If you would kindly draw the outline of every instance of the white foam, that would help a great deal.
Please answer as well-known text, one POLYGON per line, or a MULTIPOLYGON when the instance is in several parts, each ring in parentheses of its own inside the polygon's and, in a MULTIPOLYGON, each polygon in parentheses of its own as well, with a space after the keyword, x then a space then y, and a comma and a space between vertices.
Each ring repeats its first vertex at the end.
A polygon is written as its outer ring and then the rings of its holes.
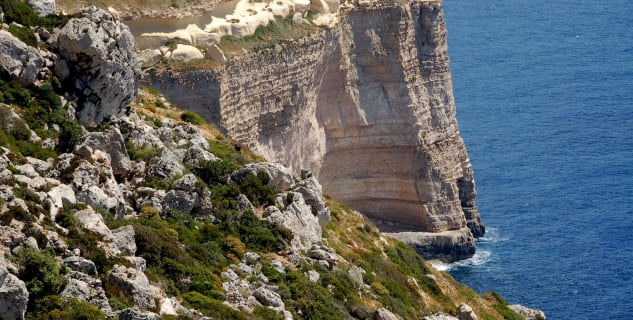
POLYGON ((503 242, 509 240, 509 238, 507 237, 501 236, 498 229, 496 228, 490 228, 486 230, 486 233, 484 237, 481 237, 477 239, 478 242, 487 243, 493 243, 503 242))
POLYGON ((433 268, 439 271, 449 271, 457 267, 473 267, 480 266, 490 261, 492 256, 491 251, 485 250, 479 250, 475 251, 477 252, 471 258, 454 262, 449 264, 439 261, 435 260, 429 261, 433 268))

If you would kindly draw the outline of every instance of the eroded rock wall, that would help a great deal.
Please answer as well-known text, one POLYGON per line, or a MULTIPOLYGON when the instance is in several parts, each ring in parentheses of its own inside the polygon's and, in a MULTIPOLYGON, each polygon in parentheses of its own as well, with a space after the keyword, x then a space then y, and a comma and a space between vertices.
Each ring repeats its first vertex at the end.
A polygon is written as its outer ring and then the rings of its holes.
MULTIPOLYGON (((322 183, 326 194, 357 209, 374 219, 382 229, 396 236, 402 231, 441 233, 451 231, 440 251, 445 252, 453 239, 459 239, 459 259, 474 252, 474 238, 483 235, 484 230, 476 206, 473 172, 456 122, 443 13, 440 0, 407 4, 375 4, 341 11, 341 21, 336 27, 297 41, 291 41, 229 61, 221 68, 211 71, 153 73, 146 80, 180 106, 194 110, 216 124, 229 135, 270 159, 287 165, 296 171, 306 168, 312 170, 322 183)), ((432 258, 427 249, 419 251, 432 258)))

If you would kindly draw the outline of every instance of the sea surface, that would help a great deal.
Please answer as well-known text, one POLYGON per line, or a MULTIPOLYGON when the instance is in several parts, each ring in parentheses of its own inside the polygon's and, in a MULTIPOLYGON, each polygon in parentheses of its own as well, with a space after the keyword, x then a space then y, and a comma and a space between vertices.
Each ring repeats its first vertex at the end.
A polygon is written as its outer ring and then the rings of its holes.
POLYGON ((542 309, 549 319, 633 319, 633 0, 444 0, 445 19, 448 28, 452 75, 459 125, 474 167, 478 191, 478 205, 488 232, 478 243, 478 252, 474 258, 449 266, 450 273, 479 292, 496 290, 511 302, 542 309))

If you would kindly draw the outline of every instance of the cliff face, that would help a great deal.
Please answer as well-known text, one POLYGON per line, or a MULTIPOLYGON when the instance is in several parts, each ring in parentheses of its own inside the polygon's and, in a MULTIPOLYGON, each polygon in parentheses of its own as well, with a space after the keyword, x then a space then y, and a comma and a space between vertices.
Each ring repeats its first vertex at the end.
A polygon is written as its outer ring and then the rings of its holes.
POLYGON ((307 168, 315 173, 323 185, 325 193, 373 218, 381 229, 417 248, 427 258, 437 257, 446 260, 466 258, 474 253, 474 238, 485 233, 475 203, 475 186, 471 165, 456 122, 443 13, 440 0, 407 4, 373 5, 342 10, 340 23, 334 28, 297 41, 290 41, 231 60, 217 70, 152 73, 145 80, 177 104, 197 112, 217 125, 230 136, 270 159, 287 165, 296 171, 307 168), (414 235, 402 231, 416 231, 414 235))

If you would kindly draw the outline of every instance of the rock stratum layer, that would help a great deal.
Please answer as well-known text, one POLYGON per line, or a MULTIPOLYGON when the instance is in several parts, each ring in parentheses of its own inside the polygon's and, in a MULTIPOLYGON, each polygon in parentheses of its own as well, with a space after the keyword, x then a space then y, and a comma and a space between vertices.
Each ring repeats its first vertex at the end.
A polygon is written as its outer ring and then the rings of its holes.
POLYGON ((309 169, 316 174, 323 185, 325 193, 373 218, 383 231, 410 244, 426 257, 450 261, 470 257, 474 252, 474 238, 483 235, 484 229, 476 205, 476 195, 473 171, 456 121, 447 47, 447 41, 441 1, 415 1, 408 4, 376 4, 340 9, 340 24, 300 40, 281 42, 268 49, 253 52, 232 60, 215 70, 151 72, 144 80, 178 105, 199 113, 233 138, 272 160, 284 163, 294 170, 309 169))

